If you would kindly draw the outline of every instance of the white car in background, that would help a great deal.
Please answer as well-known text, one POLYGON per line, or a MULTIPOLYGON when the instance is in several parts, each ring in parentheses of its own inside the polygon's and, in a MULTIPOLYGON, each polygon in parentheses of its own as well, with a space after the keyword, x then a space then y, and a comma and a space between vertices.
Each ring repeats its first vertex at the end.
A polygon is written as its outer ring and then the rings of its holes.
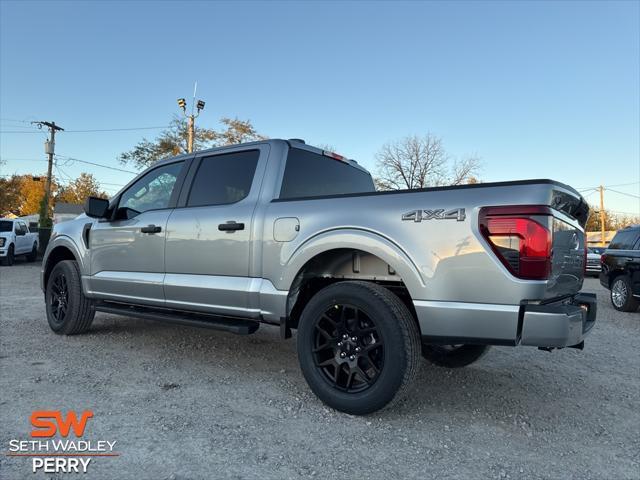
POLYGON ((601 270, 601 258, 602 252, 603 254, 607 247, 588 247, 587 253, 586 275, 598 276, 601 270))
POLYGON ((4 265, 13 265, 14 261, 16 255, 26 255, 27 260, 32 262, 36 260, 38 252, 38 233, 31 233, 27 224, 24 220, 16 219, 0 218, 0 262, 4 265))

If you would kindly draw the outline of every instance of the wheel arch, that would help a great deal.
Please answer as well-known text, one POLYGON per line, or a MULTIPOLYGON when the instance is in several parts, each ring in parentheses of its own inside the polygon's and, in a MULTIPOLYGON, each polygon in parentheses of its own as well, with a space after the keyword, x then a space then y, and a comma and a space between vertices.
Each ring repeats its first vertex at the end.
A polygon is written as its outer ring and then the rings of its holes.
POLYGON ((74 252, 73 247, 65 243, 62 243, 53 247, 47 254, 44 266, 43 267, 43 277, 42 275, 43 282, 42 284, 43 290, 46 289, 47 283, 51 273, 56 264, 64 260, 73 260, 80 263, 78 255, 74 252))
POLYGON ((419 298, 418 294, 425 286, 415 264, 405 252, 388 239, 372 232, 353 230, 342 230, 324 233, 302 244, 292 255, 284 268, 289 274, 286 283, 289 292, 287 298, 286 318, 287 327, 296 328, 303 308, 307 301, 320 290, 330 284, 347 280, 362 280, 380 284, 393 292, 404 302, 415 317, 415 309, 411 298, 419 298))

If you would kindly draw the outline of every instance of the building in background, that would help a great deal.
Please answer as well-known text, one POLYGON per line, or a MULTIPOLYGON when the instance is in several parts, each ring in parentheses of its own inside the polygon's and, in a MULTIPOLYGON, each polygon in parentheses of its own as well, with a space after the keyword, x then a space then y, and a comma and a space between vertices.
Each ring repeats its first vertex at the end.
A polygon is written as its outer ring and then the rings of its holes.
POLYGON ((55 204, 53 215, 53 223, 55 224, 59 223, 76 218, 76 217, 84 212, 83 205, 77 204, 65 203, 59 202, 55 204))
MULTIPOLYGON (((601 232, 586 232, 587 238, 587 246, 601 246, 601 232)), ((605 231, 605 246, 608 246, 611 241, 616 233, 616 231, 605 231)))

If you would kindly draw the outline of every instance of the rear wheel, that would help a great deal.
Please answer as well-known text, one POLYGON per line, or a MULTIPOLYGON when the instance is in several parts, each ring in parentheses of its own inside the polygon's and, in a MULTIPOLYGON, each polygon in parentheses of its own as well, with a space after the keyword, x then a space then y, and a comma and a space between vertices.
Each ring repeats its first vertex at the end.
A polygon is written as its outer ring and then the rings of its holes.
POLYGON ((422 356, 430 362, 438 366, 449 368, 457 368, 464 367, 473 363, 483 357, 489 349, 489 345, 425 345, 422 346, 422 356))
POLYGON ((350 414, 363 415, 381 409, 394 400, 402 400, 419 368, 420 338, 415 320, 400 299, 385 288, 368 282, 346 281, 328 286, 316 294, 306 306, 300 318, 297 341, 299 362, 304 376, 313 392, 326 404, 336 409, 350 414))
POLYGON ((37 251, 37 246, 38 245, 34 244, 31 253, 27 254, 27 259, 29 262, 33 262, 37 259, 38 249, 37 251))
POLYGON ((614 280, 611 286, 610 296, 612 304, 616 310, 627 312, 635 312, 640 304, 632 295, 631 284, 627 276, 617 276, 614 280))
POLYGON ((77 263, 71 260, 64 260, 55 265, 47 282, 45 295, 47 319, 51 329, 56 333, 69 335, 87 332, 95 316, 95 311, 93 303, 83 295, 81 285, 79 269, 77 263))

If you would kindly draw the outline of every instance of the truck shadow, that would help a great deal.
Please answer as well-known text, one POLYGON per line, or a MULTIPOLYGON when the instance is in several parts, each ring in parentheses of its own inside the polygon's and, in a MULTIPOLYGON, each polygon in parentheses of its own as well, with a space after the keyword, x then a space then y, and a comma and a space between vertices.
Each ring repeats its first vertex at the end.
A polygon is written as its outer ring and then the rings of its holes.
MULTIPOLYGON (((249 336, 238 336, 225 332, 169 325, 148 320, 133 319, 99 314, 89 335, 99 337, 111 337, 114 341, 111 348, 130 350, 134 348, 144 368, 155 372, 170 384, 185 371, 193 372, 191 382, 209 381, 205 388, 216 389, 216 382, 210 379, 222 378, 244 389, 254 384, 272 383, 271 388, 261 394, 282 397, 292 396, 304 398, 299 411, 324 409, 324 405, 311 393, 298 367, 295 340, 281 341, 277 327, 262 327, 256 334, 249 336)), ((563 369, 571 369, 571 364, 580 362, 579 352, 566 351, 553 355, 532 349, 500 347, 493 349, 477 363, 462 369, 449 369, 433 366, 425 361, 407 401, 372 415, 390 421, 413 415, 452 415, 492 417, 510 412, 515 415, 526 414, 534 421, 536 415, 546 416, 588 398, 588 389, 582 377, 563 373, 563 369)))

